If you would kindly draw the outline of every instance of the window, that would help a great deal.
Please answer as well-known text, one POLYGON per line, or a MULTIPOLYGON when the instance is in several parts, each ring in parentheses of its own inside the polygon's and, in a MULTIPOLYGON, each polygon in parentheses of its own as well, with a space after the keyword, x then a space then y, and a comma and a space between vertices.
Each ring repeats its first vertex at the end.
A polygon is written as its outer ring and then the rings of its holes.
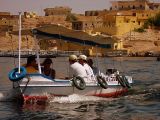
POLYGON ((135 9, 135 8, 134 4, 132 8, 135 9))
POLYGON ((136 16, 136 13, 131 14, 134 16, 136 16))
POLYGON ((96 16, 98 16, 98 12, 96 10, 95 15, 96 16))

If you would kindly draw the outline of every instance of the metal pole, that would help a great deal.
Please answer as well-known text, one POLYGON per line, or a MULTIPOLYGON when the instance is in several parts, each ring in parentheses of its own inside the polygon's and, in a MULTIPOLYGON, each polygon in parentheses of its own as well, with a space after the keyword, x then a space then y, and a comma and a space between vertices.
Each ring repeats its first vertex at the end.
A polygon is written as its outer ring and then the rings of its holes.
POLYGON ((18 69, 18 73, 20 73, 20 68, 21 58, 20 60, 21 56, 21 12, 19 12, 19 43, 18 41, 19 45, 18 43, 19 49, 19 55, 18 58, 19 56, 18 60, 19 62, 18 69))
POLYGON ((39 57, 38 44, 36 37, 36 35, 34 35, 34 37, 36 48, 36 54, 37 58, 38 68, 40 75, 42 72, 41 71, 40 58, 39 57))

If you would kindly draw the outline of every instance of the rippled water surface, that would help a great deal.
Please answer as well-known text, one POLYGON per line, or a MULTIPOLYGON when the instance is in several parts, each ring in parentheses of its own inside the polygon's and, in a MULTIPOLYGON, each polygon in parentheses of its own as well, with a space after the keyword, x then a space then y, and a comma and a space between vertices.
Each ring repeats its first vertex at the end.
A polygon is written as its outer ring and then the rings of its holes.
MULTIPOLYGON (((142 58, 144 57, 137 58, 129 57, 123 58, 117 57, 119 58, 99 58, 98 61, 99 68, 104 72, 108 68, 116 68, 123 73, 127 75, 131 75, 134 81, 134 85, 130 91, 124 96, 116 98, 107 98, 91 97, 81 96, 74 94, 67 97, 59 97, 51 98, 46 105, 32 104, 22 105, 13 102, 9 102, 9 98, 12 94, 9 92, 12 87, 12 83, 8 79, 7 75, 10 70, 17 64, 17 60, 10 58, 0 58, 0 116, 0 120, 52 120, 56 119, 61 120, 105 120, 159 120, 160 118, 160 62, 156 61, 156 58, 142 58)), ((57 75, 61 76, 65 76, 68 72, 68 63, 67 58, 57 58, 52 60, 54 63, 53 67, 56 68, 57 75)), ((22 64, 26 61, 22 60, 22 64)))

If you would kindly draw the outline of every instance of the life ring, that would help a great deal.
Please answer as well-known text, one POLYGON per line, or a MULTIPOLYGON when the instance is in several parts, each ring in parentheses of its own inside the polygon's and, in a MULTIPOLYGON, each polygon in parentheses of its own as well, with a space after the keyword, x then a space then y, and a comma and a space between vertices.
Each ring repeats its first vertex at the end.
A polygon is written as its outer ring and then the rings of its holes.
POLYGON ((84 90, 86 88, 86 84, 83 78, 79 76, 76 77, 75 77, 72 79, 73 83, 73 84, 76 88, 80 90, 84 90))
POLYGON ((121 75, 116 75, 116 80, 119 82, 121 86, 125 88, 126 86, 125 82, 124 81, 120 76, 121 75))
POLYGON ((18 81, 22 79, 26 76, 27 72, 25 68, 26 67, 20 67, 20 72, 19 74, 18 71, 19 68, 15 68, 9 72, 8 76, 10 80, 14 82, 18 81))
POLYGON ((126 77, 124 76, 126 75, 122 75, 122 78, 127 88, 131 88, 131 86, 126 77))
POLYGON ((97 76, 97 80, 99 84, 102 88, 107 89, 108 85, 105 79, 101 76, 97 76))

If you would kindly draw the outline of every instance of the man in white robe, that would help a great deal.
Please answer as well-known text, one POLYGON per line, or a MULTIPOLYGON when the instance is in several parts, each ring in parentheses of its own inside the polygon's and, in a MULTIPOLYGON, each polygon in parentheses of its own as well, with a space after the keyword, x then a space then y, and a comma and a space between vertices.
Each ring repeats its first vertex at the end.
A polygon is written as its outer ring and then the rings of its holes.
POLYGON ((86 82, 87 76, 85 69, 81 64, 77 62, 77 56, 75 55, 70 55, 69 58, 70 67, 69 76, 70 78, 79 76, 82 77, 86 82))
POLYGON ((83 55, 80 55, 78 59, 79 59, 79 63, 83 66, 84 66, 85 69, 87 74, 88 82, 95 82, 95 76, 93 72, 93 70, 87 63, 87 56, 83 55))

